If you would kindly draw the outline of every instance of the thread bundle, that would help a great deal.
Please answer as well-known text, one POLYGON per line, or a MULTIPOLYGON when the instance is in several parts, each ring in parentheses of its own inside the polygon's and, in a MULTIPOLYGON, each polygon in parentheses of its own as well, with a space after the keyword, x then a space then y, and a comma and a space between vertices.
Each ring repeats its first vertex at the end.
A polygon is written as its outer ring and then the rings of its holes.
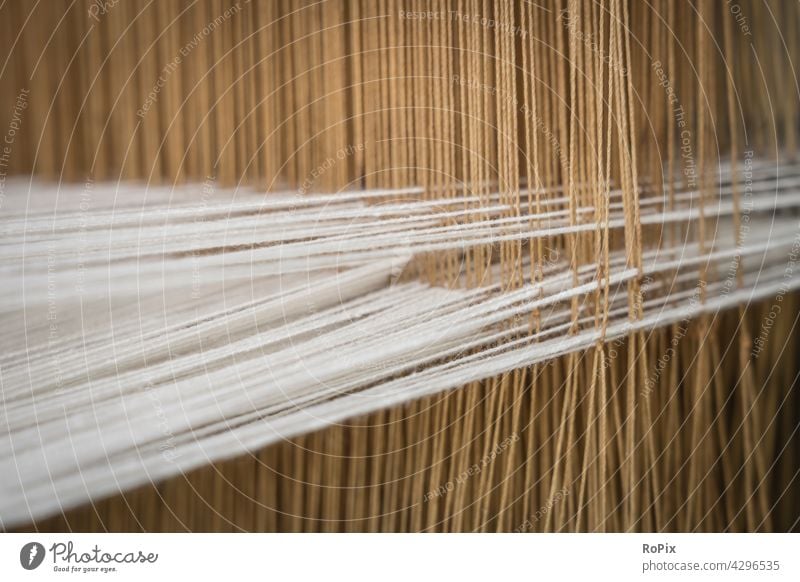
MULTIPOLYGON (((300 197, 272 195, 263 200, 246 191, 239 202, 232 191, 219 193, 226 203, 206 202, 200 210, 184 204, 52 215, 42 212, 5 221, 6 251, 13 263, 7 276, 25 285, 20 305, 4 302, 5 317, 27 317, 4 341, 4 470, 3 519, 12 524, 147 483, 365 414, 391 407, 625 337, 638 330, 649 331, 798 287, 800 280, 794 270, 800 257, 797 219, 780 216, 800 202, 789 178, 777 184, 765 164, 753 189, 778 190, 781 197, 755 195, 752 204, 754 230, 734 247, 730 219, 719 224, 719 236, 702 255, 692 247, 662 248, 643 254, 643 272, 627 268, 622 251, 608 255, 608 279, 595 278, 600 265, 581 267, 576 286, 567 263, 555 256, 539 275, 513 291, 490 285, 466 292, 398 281, 416 252, 437 249, 463 253, 479 244, 500 244, 508 238, 557 236, 567 227, 559 212, 527 215, 514 222, 500 217, 462 224, 475 212, 501 214, 503 206, 475 208, 452 211, 453 201, 393 201, 419 190, 371 191, 331 196, 300 197), (642 319, 629 321, 625 285, 636 277, 644 277, 642 319), (168 319, 141 310, 177 293, 183 308, 168 319), (597 330, 590 296, 600 290, 607 292, 606 327, 597 330), (108 319, 58 322, 64 302, 81 313, 108 313, 108 319), (707 265, 728 277, 696 287, 696 265, 707 265), (41 334, 25 314, 45 305, 48 324, 41 334), (739 289, 734 288, 729 265, 743 265, 739 289), (578 298, 578 319, 572 319, 569 304, 578 298), (139 312, 116 304, 135 301, 139 312), (186 301, 187 281, 191 281, 191 300, 186 301)), ((643 211, 642 223, 696 220, 694 192, 676 195, 682 204, 669 213, 643 211)), ((731 210, 725 189, 705 213, 729 217, 731 210)), ((624 220, 610 217, 606 225, 583 223, 590 228, 623 228, 624 220)), ((113 200, 112 188, 98 188, 101 200, 113 200)), ((10 194, 25 198, 25 188, 10 194)))

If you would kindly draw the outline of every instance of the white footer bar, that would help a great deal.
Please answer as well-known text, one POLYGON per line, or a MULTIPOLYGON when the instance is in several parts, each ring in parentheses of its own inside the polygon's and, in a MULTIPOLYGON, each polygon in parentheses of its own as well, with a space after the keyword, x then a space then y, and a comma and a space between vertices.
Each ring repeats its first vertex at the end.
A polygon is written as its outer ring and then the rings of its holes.
POLYGON ((800 580, 800 534, 307 534, 4 534, 0 536, 0 580, 178 580, 187 576, 218 577, 226 581, 257 579, 262 580, 388 581, 468 580, 605 580, 764 581, 800 580))

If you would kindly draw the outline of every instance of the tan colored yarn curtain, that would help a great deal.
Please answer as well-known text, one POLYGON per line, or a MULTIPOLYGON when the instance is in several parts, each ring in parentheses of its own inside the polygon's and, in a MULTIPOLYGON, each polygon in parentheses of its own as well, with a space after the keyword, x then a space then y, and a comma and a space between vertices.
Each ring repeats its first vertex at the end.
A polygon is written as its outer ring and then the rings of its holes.
POLYGON ((266 186, 300 185, 335 152, 362 144, 364 148, 313 181, 315 189, 412 183, 458 186, 500 179, 512 194, 517 180, 559 185, 594 175, 604 146, 611 146, 610 175, 621 180, 620 151, 627 151, 638 175, 654 175, 682 143, 676 116, 682 110, 695 148, 725 156, 733 135, 747 136, 741 146, 774 155, 779 144, 795 151, 797 103, 791 65, 797 53, 795 6, 782 2, 694 2, 619 2, 569 1, 538 3, 471 0, 428 2, 153 2, 57 0, 50 2, 8 2, 3 9, 3 117, 7 121, 21 90, 28 92, 27 129, 16 137, 10 171, 84 179, 148 178, 161 181, 216 176, 227 182, 256 181, 266 186), (733 95, 735 126, 728 124, 726 98, 733 95), (703 125, 709 139, 700 139, 703 125))
MULTIPOLYGON (((600 281, 610 273, 610 253, 624 249, 626 267, 641 269, 645 251, 669 244, 706 251, 718 231, 717 217, 661 226, 641 225, 643 206, 671 211, 680 192, 697 191, 701 209, 727 178, 733 190, 735 238, 741 234, 746 191, 738 175, 754 155, 785 165, 796 159, 799 95, 794 70, 800 56, 797 3, 776 1, 560 0, 547 2, 471 0, 177 2, 58 0, 50 2, 7 2, 0 10, 2 53, 0 127, 20 126, 7 155, 6 174, 30 174, 63 181, 136 180, 161 183, 213 180, 303 193, 423 185, 429 197, 465 198, 464 205, 490 206, 494 192, 513 215, 565 210, 570 226, 597 224, 585 231, 478 247, 464 254, 436 253, 417 259, 417 275, 434 284, 515 287, 540 278, 556 256, 569 262, 576 286, 580 269, 589 267, 600 281), (625 228, 613 232, 607 226, 612 208, 622 210, 625 228), (730 178, 723 177, 719 165, 731 165, 730 178), (499 282, 488 267, 501 264, 499 282)), ((753 357, 753 343, 772 305, 758 305, 627 338, 398 408, 391 409, 88 507, 32 527, 111 530, 462 531, 784 530, 797 528, 797 393, 796 296, 788 295, 761 353, 753 357)), ((579 323, 579 298, 573 297, 571 334, 586 324, 603 330, 608 323, 608 286, 593 292, 590 324, 579 323)), ((633 278, 627 288, 628 318, 642 317, 642 280, 633 278)), ((718 275, 701 264, 694 284, 700 291, 718 275)), ((533 310, 528 323, 534 333, 541 314, 533 310)))
MULTIPOLYGON (((711 188, 710 176, 720 158, 740 159, 751 149, 770 157, 795 152, 798 100, 791 64, 797 55, 795 5, 783 2, 597 2, 589 0, 544 3, 465 0, 433 2, 113 2, 59 0, 52 2, 10 2, 3 8, 5 55, 1 110, 7 124, 22 95, 24 130, 16 134, 5 173, 30 173, 65 180, 139 179, 165 183, 213 178, 227 184, 244 183, 274 189, 289 187, 305 192, 383 186, 426 185, 436 195, 483 197, 499 188, 502 202, 537 210, 566 194, 572 222, 595 218, 576 215, 576 208, 602 201, 612 186, 621 187, 627 218, 624 241, 611 239, 613 248, 625 247, 633 265, 649 240, 660 240, 659 232, 642 232, 636 221, 641 199, 663 195, 662 181, 672 196, 675 186, 711 188)), ((575 265, 593 261, 600 247, 594 232, 551 244, 566 249, 575 265)), ((520 283, 523 241, 502 248, 505 284, 520 283)), ((487 280, 488 248, 467 258, 471 283, 487 280)), ((456 268, 442 256, 427 276, 442 280, 456 268)), ((533 243, 528 249, 534 266, 546 251, 533 243)))

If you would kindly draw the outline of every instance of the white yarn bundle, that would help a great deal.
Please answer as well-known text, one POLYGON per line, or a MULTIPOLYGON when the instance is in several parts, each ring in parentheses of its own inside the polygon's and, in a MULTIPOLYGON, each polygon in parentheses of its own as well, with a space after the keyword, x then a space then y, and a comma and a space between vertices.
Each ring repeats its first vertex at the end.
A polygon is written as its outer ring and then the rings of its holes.
POLYGON ((598 265, 582 265, 575 274, 560 257, 545 265, 541 279, 511 290, 492 285, 471 289, 445 289, 407 280, 402 271, 421 254, 444 250, 458 253, 475 246, 625 227, 619 193, 612 191, 607 224, 595 221, 593 207, 578 208, 579 223, 570 222, 564 199, 548 194, 541 214, 512 215, 498 195, 427 199, 419 188, 301 196, 218 189, 207 184, 157 188, 126 184, 50 185, 20 180, 8 181, 0 231, 3 280, 0 308, 4 331, 0 371, 3 404, 0 425, 0 526, 5 528, 198 467, 363 414, 436 393, 618 338, 800 287, 800 224, 790 211, 800 206, 800 168, 756 164, 743 207, 749 225, 736 244, 730 169, 721 167, 719 195, 701 207, 697 192, 680 192, 671 211, 656 197, 641 197, 642 225, 690 225, 699 218, 715 219, 715 232, 702 253, 696 244, 682 240, 645 251, 642 272, 627 267, 624 251, 610 253, 608 278, 600 279, 598 265), (627 281, 643 280, 643 317, 629 319, 627 281), (590 295, 609 290, 608 324, 599 329, 590 295), (699 300, 697 269, 703 265, 710 275, 699 300), (539 313, 539 328, 533 331, 529 315, 539 313), (570 303, 576 297, 580 305, 576 322, 570 303), (730 269, 741 263, 741 282, 730 269))

